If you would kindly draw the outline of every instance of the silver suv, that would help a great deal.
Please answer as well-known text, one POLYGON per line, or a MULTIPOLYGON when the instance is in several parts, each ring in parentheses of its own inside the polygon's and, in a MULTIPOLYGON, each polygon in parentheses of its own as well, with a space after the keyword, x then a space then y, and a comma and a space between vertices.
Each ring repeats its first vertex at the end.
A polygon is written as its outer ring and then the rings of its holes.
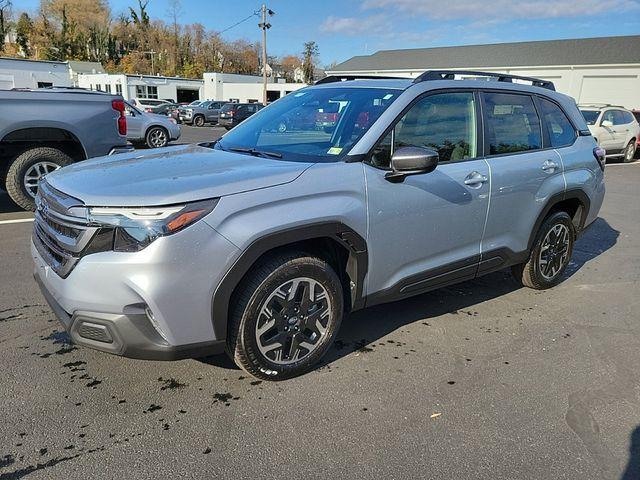
POLYGON ((550 82, 501 75, 496 81, 458 80, 453 72, 431 70, 415 79, 349 79, 330 77, 276 101, 211 144, 170 147, 160 152, 97 159, 66 167, 47 176, 39 190, 32 245, 36 279, 50 305, 77 344, 116 354, 143 359, 173 359, 227 352, 241 368, 260 379, 285 379, 307 371, 327 353, 346 313, 368 306, 397 300, 508 267, 525 286, 543 290, 559 283, 571 257, 575 240, 596 218, 604 197, 604 159, 573 99, 555 92, 550 82), (284 118, 292 128, 278 129, 284 118))

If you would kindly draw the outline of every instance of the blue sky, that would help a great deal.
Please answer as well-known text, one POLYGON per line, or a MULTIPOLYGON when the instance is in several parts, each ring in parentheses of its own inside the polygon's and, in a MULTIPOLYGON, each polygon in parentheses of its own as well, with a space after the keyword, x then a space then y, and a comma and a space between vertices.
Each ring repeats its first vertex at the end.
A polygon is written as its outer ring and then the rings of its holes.
MULTIPOLYGON (((304 41, 315 40, 319 45, 321 61, 323 65, 384 49, 407 48, 602 36, 640 34, 640 0, 443 0, 270 0, 266 5, 277 13, 271 20, 273 26, 269 32, 268 41, 269 54, 300 53, 304 41)), ((259 9, 260 1, 240 0, 181 0, 183 23, 201 22, 207 29, 221 31, 259 9)), ((253 41, 261 39, 256 17, 224 33, 223 37, 228 40, 243 38, 253 41)), ((150 0, 148 9, 152 17, 167 20, 168 0, 150 0)), ((114 16, 137 4, 136 0, 109 0, 114 16)), ((16 9, 35 10, 40 0, 18 0, 13 2, 16 9)))

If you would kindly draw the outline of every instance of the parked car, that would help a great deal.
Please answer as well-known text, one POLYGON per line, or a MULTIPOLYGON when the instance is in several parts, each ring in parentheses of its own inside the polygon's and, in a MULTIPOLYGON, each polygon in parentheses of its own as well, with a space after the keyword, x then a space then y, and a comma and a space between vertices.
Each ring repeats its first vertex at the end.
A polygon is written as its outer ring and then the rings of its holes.
POLYGON ((579 105, 580 110, 584 117, 592 134, 600 146, 606 150, 606 158, 622 159, 625 163, 633 161, 640 136, 640 126, 632 112, 622 107, 610 105, 579 105))
POLYGON ((203 101, 196 105, 192 105, 179 109, 179 117, 181 122, 194 125, 198 127, 203 127, 206 123, 217 124, 220 108, 226 103, 221 101, 203 101))
POLYGON ((164 115, 173 118, 178 124, 179 114, 178 110, 181 105, 174 103, 167 103, 154 107, 148 107, 143 110, 148 113, 152 113, 160 115, 164 115))
MULTIPOLYGON (((554 91, 552 82, 500 74, 497 81, 455 80, 454 72, 429 71, 414 79, 345 80, 332 76, 281 99, 246 120, 216 142, 166 148, 163 152, 84 162, 49 174, 40 189, 31 249, 36 268, 35 277, 45 297, 75 343, 114 354, 147 359, 172 359, 228 352, 239 366, 256 377, 269 380, 285 379, 309 371, 328 351, 345 315, 362 307, 395 301, 511 266, 515 278, 528 288, 545 289, 559 284, 570 261, 575 241, 597 217, 604 197, 604 156, 572 98, 554 91), (306 131, 274 131, 273 124, 302 108, 323 108, 338 100, 346 104, 331 135, 311 124, 306 131), (368 127, 356 129, 366 111, 368 127)), ((483 72, 462 72, 476 77, 497 75, 483 72)))
POLYGON ((164 100, 155 99, 141 98, 134 98, 130 103, 139 109, 143 110, 149 107, 156 107, 167 103, 171 103, 164 100))
POLYGON ((229 130, 242 122, 260 110, 264 107, 262 104, 254 103, 225 103, 219 111, 218 125, 222 126, 227 130, 229 130))
POLYGON ((0 90, 0 179, 0 184, 16 204, 27 210, 34 210, 34 201, 40 179, 52 171, 80 160, 130 150, 126 140, 127 127, 122 97, 82 89, 60 88, 29 90, 0 90))
POLYGON ((151 148, 159 148, 167 146, 170 141, 177 140, 181 134, 181 130, 174 118, 152 113, 143 112, 127 102, 125 102, 126 106, 125 111, 127 118, 127 139, 133 143, 142 143, 151 148))

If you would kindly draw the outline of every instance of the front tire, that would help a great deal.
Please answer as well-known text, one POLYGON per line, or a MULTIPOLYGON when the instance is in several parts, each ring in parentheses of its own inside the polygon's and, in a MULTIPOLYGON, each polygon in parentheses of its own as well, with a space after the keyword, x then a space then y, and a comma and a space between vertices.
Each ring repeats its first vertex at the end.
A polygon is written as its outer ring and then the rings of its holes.
POLYGON ((57 149, 49 147, 39 147, 30 149, 18 155, 9 167, 6 178, 6 190, 11 198, 16 204, 24 209, 33 211, 35 208, 35 198, 38 182, 46 175, 52 171, 73 163, 73 159, 63 152, 57 149))
POLYGON ((537 234, 528 261, 512 267, 512 272, 515 278, 527 287, 539 290, 551 288, 559 283, 571 259, 575 238, 575 229, 571 217, 565 212, 561 211, 552 214, 545 219, 537 234))
POLYGON ((227 351, 236 364, 251 375, 264 380, 283 380, 306 373, 323 357, 331 345, 339 328, 343 314, 343 291, 339 278, 329 264, 320 259, 301 252, 272 255, 252 269, 239 286, 232 299, 232 307, 227 345, 227 351))
POLYGON ((205 124, 205 119, 203 116, 199 115, 195 117, 193 122, 196 127, 203 127, 205 124))
POLYGON ((636 142, 633 140, 629 142, 629 143, 625 149, 623 159, 624 163, 629 163, 633 161, 635 156, 636 150, 636 142))

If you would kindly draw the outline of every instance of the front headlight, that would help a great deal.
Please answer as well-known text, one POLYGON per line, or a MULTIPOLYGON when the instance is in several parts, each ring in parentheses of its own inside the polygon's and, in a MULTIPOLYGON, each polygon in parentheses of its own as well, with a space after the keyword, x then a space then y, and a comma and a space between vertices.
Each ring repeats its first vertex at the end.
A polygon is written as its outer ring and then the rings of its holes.
POLYGON ((105 236, 110 237, 108 232, 112 232, 112 247, 114 251, 123 252, 136 252, 143 249, 159 237, 173 234, 180 231, 198 221, 212 211, 218 202, 218 198, 186 204, 158 207, 91 207, 88 211, 88 219, 91 224, 101 227, 102 242, 109 241, 105 236))

